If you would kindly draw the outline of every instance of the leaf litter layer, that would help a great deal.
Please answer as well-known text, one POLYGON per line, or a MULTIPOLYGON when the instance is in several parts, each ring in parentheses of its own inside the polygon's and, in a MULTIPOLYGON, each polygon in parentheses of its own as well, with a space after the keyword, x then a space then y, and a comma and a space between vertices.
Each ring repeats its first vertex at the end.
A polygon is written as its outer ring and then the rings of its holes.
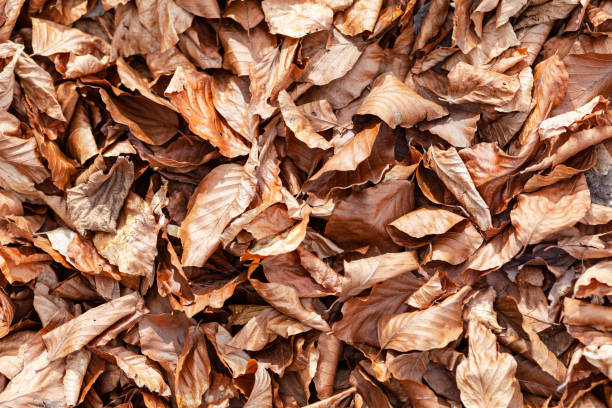
POLYGON ((590 196, 589 183, 612 169, 612 0, 135 0, 0 0, 0 399, 0 408, 337 407, 371 408, 504 407, 612 408, 612 210, 590 196))

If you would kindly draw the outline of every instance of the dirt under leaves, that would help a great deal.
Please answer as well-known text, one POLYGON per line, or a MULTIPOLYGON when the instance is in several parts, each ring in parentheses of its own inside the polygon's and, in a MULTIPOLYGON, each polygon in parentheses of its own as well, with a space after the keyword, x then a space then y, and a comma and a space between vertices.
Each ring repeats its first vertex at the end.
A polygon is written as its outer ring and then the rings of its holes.
POLYGON ((612 408, 612 210, 610 196, 612 153, 612 0, 591 0, 0 0, 0 393, 0 408, 327 407, 612 408))

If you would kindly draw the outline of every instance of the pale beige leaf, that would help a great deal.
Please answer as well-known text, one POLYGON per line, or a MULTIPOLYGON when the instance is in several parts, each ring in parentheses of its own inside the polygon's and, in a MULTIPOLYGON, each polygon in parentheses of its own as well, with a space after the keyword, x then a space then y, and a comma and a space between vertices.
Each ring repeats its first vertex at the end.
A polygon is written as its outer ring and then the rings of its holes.
POLYGON ((115 232, 99 232, 94 235, 93 242, 98 252, 112 264, 117 266, 120 272, 129 275, 143 276, 152 282, 154 270, 154 263, 157 252, 157 240, 158 230, 152 210, 148 203, 134 193, 130 192, 126 199, 121 213, 117 221, 117 227, 115 232))
POLYGON ((324 2, 312 0, 264 0, 261 5, 271 34, 279 34, 295 38, 300 38, 310 33, 330 29, 333 17, 333 10, 327 6, 324 2))

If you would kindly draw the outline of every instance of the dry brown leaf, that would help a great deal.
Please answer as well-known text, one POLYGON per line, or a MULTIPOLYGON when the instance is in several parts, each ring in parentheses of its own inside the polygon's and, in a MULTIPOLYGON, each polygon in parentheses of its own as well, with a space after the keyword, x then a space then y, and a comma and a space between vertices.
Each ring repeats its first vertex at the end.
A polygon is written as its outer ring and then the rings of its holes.
POLYGON ((302 43, 301 52, 303 57, 308 58, 309 62, 299 79, 319 86, 328 84, 332 81, 345 76, 353 67, 360 57, 363 44, 356 40, 350 39, 344 36, 337 30, 333 29, 331 33, 325 32, 316 33, 305 38, 302 43))
POLYGON ((440 303, 422 311, 411 312, 395 315, 385 315, 378 321, 378 334, 382 348, 388 348, 404 352, 415 350, 429 350, 444 347, 457 338, 463 331, 461 315, 463 300, 472 289, 468 286, 463 288, 458 292, 450 296, 440 303))
POLYGON ((341 13, 337 14, 334 20, 334 24, 344 35, 353 36, 360 34, 365 31, 372 32, 374 30, 383 1, 381 0, 355 0, 349 8, 341 13))
POLYGON ((131 379, 140 387, 145 387, 149 390, 164 396, 170 396, 170 389, 166 383, 160 371, 151 360, 144 356, 136 353, 126 348, 122 347, 103 346, 98 348, 103 356, 107 356, 131 379))
POLYGON ((359 97, 363 91, 377 75, 383 58, 383 51, 378 44, 374 43, 367 46, 359 58, 348 73, 324 86, 312 88, 306 95, 310 100, 327 100, 333 108, 338 109, 343 108, 351 102, 359 97))
POLYGON ((590 196, 585 178, 581 175, 567 181, 530 193, 520 195, 516 206, 511 212, 511 218, 519 240, 525 245, 538 243, 544 240, 549 235, 562 230, 573 225, 582 218, 590 207, 590 196))
POLYGON ((253 28, 259 24, 264 18, 263 10, 262 10, 260 1, 255 0, 248 0, 244 1, 235 1, 228 5, 228 6, 223 13, 223 17, 232 19, 237 22, 246 30, 253 28))
POLYGON ((197 135, 219 148, 220 153, 227 157, 233 157, 248 154, 249 149, 239 136, 232 134, 228 127, 222 123, 214 108, 212 92, 212 85, 210 77, 195 70, 187 70, 179 67, 175 72, 170 83, 166 89, 165 94, 180 112, 183 117, 189 124, 190 129, 197 135))
POLYGON ((177 396, 177 404, 179 408, 192 408, 199 407, 202 402, 202 396, 208 390, 210 383, 209 377, 211 368, 206 346, 204 333, 202 327, 196 326, 188 330, 183 350, 178 358, 178 364, 174 375, 175 389, 177 396))
POLYGON ((448 87, 449 97, 446 99, 451 103, 457 104, 473 102, 496 106, 501 106, 510 102, 518 91, 520 87, 520 82, 518 76, 511 76, 472 66, 463 62, 459 62, 451 71, 448 76, 449 83, 448 87))
POLYGON ((109 44, 99 37, 90 35, 82 31, 46 20, 32 18, 32 48, 35 55, 47 56, 54 61, 56 69, 66 78, 77 78, 98 72, 107 67, 111 61, 111 48, 109 44))
POLYGON ((382 249, 395 247, 386 231, 386 226, 395 219, 413 209, 414 205, 414 198, 413 194, 414 184, 405 180, 394 180, 381 183, 375 187, 351 194, 348 198, 337 204, 326 226, 325 235, 346 249, 353 249, 366 245, 374 245, 382 249))
POLYGON ((449 112, 443 107, 422 97, 402 82, 392 73, 385 73, 378 77, 372 85, 372 89, 363 102, 356 114, 369 114, 377 116, 394 129, 399 125, 403 127, 410 127, 423 120, 434 120, 446 115, 449 112))
POLYGON ((222 232, 232 219, 244 211, 254 196, 255 192, 254 170, 248 162, 244 167, 236 164, 228 164, 217 167, 208 174, 197 187, 190 201, 189 210, 180 230, 181 240, 185 248, 182 258, 182 264, 192 266, 202 266, 219 245, 222 232))
POLYGON ((119 298, 92 309, 72 319, 60 326, 43 335, 43 339, 46 347, 49 352, 48 360, 53 361, 64 357, 71 353, 80 349, 115 323, 125 317, 135 313, 136 309, 144 307, 142 299, 136 292, 119 298))
POLYGON ((612 223, 607 175, 612 165, 611 58, 612 2, 581 0, 226 0, 0 0, 0 407, 52 408, 85 407, 155 408, 216 406, 341 408, 440 407, 603 407, 612 404, 611 294, 612 223))
POLYGON ((396 243, 410 247, 419 247, 427 244, 427 240, 421 240, 431 235, 437 235, 445 233, 458 223, 464 220, 464 217, 447 210, 431 206, 423 206, 402 216, 388 224, 387 230, 396 243))
POLYGON ((331 145, 325 138, 314 131, 310 122, 305 116, 297 107, 287 92, 283 90, 279 92, 278 97, 279 106, 284 120, 293 133, 295 137, 312 149, 317 148, 325 150, 331 148, 331 145))
POLYGON ((238 77, 227 74, 221 74, 213 78, 212 89, 212 97, 215 108, 225 119, 230 126, 243 137, 247 140, 253 142, 257 133, 258 119, 249 109, 249 93, 248 84, 238 77))
POLYGON ((608 295, 612 293, 612 263, 609 261, 605 261, 596 264, 585 270, 578 278, 575 284, 574 290, 574 294, 576 297, 583 298, 591 295, 604 296, 608 295))
POLYGON ((309 0, 264 0, 261 4, 267 25, 268 24, 271 34, 279 34, 295 38, 300 38, 310 33, 329 29, 332 23, 333 15, 332 9, 324 2, 309 0))
POLYGON ((364 258, 350 262, 345 262, 344 267, 344 278, 342 284, 342 297, 346 298, 350 296, 355 295, 375 284, 400 275, 406 272, 412 271, 418 269, 418 259, 415 251, 405 251, 407 252, 389 253, 373 257, 364 258))
POLYGON ((250 106, 253 112, 258 114, 263 119, 268 119, 277 109, 268 102, 271 98, 276 99, 280 91, 286 89, 301 73, 303 69, 294 63, 294 59, 297 51, 298 41, 294 39, 285 38, 280 48, 273 48, 268 50, 259 57, 249 64, 248 70, 250 78, 250 85, 251 97, 250 106))
POLYGON ((426 158, 427 165, 432 169, 444 184, 455 196, 465 209, 473 218, 475 223, 481 230, 485 231, 492 227, 491 215, 488 206, 479 193, 476 188, 465 165, 458 154, 455 148, 443 150, 433 146, 428 151, 426 158))
POLYGON ((493 406, 500 407, 522 407, 522 396, 515 374, 517 365, 512 356, 498 351, 495 335, 481 323, 470 321, 468 325, 469 347, 468 357, 457 366, 457 385, 461 392, 461 400, 466 407, 481 408, 493 406))
POLYGON ((90 174, 87 180, 67 190, 67 203, 68 213, 78 231, 84 236, 86 230, 114 232, 117 224, 117 219, 124 201, 128 195, 134 176, 133 164, 126 158, 119 158, 107 174, 101 169, 90 174))
POLYGON ((169 141, 178 132, 179 118, 176 112, 166 107, 153 102, 144 97, 124 94, 114 96, 101 89, 100 94, 113 119, 117 122, 128 126, 133 135, 143 142, 153 145, 161 145, 169 141))

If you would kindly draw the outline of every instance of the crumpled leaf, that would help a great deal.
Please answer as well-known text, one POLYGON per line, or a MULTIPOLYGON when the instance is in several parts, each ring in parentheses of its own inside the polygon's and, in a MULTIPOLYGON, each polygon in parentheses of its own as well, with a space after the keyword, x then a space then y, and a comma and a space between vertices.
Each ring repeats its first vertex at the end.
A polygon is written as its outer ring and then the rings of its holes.
POLYGON ((62 380, 65 372, 65 359, 50 361, 49 356, 41 337, 38 333, 24 343, 24 367, 10 382, 0 394, 0 407, 7 408, 16 406, 44 408, 46 406, 65 406, 66 402, 62 380))
POLYGON ((49 57, 54 61, 56 69, 66 78, 77 78, 98 72, 107 67, 111 61, 111 48, 109 44, 99 37, 88 34, 80 30, 61 25, 47 20, 32 18, 32 47, 35 54, 49 57))
POLYGON ((436 174, 445 185, 454 195, 472 217, 481 230, 486 230, 492 227, 491 214, 487 205, 477 190, 463 162, 454 147, 447 150, 442 150, 432 146, 428 151, 427 160, 428 166, 434 170, 436 174), (461 179, 461 183, 457 182, 461 179))
POLYGON ((365 31, 372 32, 378 19, 378 17, 383 1, 381 0, 355 0, 349 8, 341 13, 337 14, 334 20, 334 24, 344 35, 353 36, 360 34, 365 31))
POLYGON ((169 141, 177 132, 179 119, 177 114, 172 110, 166 107, 150 101, 145 97, 129 95, 122 95, 114 96, 104 90, 100 90, 101 97, 114 120, 129 127, 131 132, 140 140, 151 145, 161 145, 169 141))
POLYGON ((511 76, 480 68, 460 62, 451 70, 448 76, 449 84, 449 96, 447 100, 452 103, 458 104, 471 102, 480 103, 496 106, 501 106, 511 101, 520 88, 520 82, 518 76, 511 76))
POLYGON ((574 291, 575 296, 582 298, 592 295, 603 296, 609 295, 612 291, 612 265, 609 261, 605 261, 596 264, 585 270, 578 278, 575 284, 574 291))
POLYGON ((239 137, 231 134, 218 117, 214 108, 210 77, 195 70, 187 70, 179 67, 174 74, 170 83, 164 93, 176 107, 189 124, 191 130, 203 139, 208 141, 219 149, 222 154, 228 157, 233 157, 248 154, 248 148, 239 137))
POLYGON ((134 168, 132 162, 125 158, 119 158, 106 175, 101 169, 89 175, 87 180, 67 190, 67 203, 68 213, 79 233, 84 235, 86 230, 114 232, 117 224, 117 219, 124 201, 128 195, 134 176, 134 168))
POLYGON ((93 242, 98 252, 112 264, 117 266, 120 272, 127 275, 143 276, 152 283, 153 278, 155 257, 157 253, 157 236, 158 232, 152 210, 147 202, 134 193, 130 193, 127 197, 122 211, 119 216, 115 232, 99 232, 94 235, 93 242))
POLYGON ((408 180, 392 180, 378 185, 378 186, 354 193, 336 206, 326 226, 325 235, 343 247, 353 249, 365 245, 376 245, 381 249, 395 247, 386 230, 386 226, 395 219, 411 210, 414 205, 413 189, 414 185, 408 180))
POLYGON ((336 79, 344 77, 347 72, 351 70, 360 57, 363 44, 345 37, 341 33, 334 29, 331 34, 331 39, 329 33, 322 32, 308 36, 303 42, 301 49, 302 56, 309 59, 309 62, 302 74, 300 80, 317 85, 325 85, 336 79))
POLYGON ((310 148, 317 148, 325 150, 330 148, 331 144, 323 137, 314 131, 310 122, 294 103, 287 92, 283 90, 278 94, 278 99, 282 115, 285 122, 297 139, 298 139, 304 143, 310 148))
POLYGON ((21 84, 28 96, 38 109, 54 119, 61 121, 65 121, 66 119, 63 114, 62 109, 58 101, 52 78, 47 71, 42 68, 29 56, 22 52, 18 57, 15 67, 15 72, 19 78, 21 84))

